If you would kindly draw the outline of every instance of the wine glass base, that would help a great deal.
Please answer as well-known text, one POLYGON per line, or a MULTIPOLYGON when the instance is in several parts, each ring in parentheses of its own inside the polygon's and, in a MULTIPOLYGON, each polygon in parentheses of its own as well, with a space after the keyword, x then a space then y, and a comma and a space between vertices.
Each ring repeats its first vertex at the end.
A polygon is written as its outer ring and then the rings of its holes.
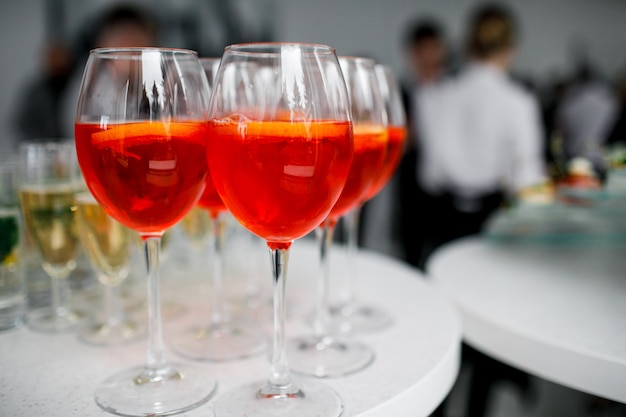
POLYGON ((299 381, 295 384, 299 387, 299 395, 264 395, 259 391, 266 385, 262 382, 233 389, 221 395, 216 399, 214 411, 216 417, 266 416, 279 417, 317 417, 321 416, 328 417, 338 417, 342 415, 343 411, 342 401, 337 393, 321 382, 308 381, 299 381))
POLYGON ((87 316, 83 311, 66 308, 59 308, 45 307, 29 312, 27 318, 27 325, 31 330, 49 333, 57 333, 70 332, 75 330, 86 324, 87 316))
POLYGON ((367 333, 381 331, 390 327, 393 323, 392 317, 385 311, 374 306, 368 305, 359 305, 355 307, 345 306, 332 307, 330 310, 331 320, 331 331, 334 333, 346 334, 353 333, 367 333))
POLYGON ((362 343, 352 340, 348 340, 331 337, 304 337, 288 340, 288 353, 290 369, 294 372, 306 375, 320 377, 341 377, 362 370, 372 363, 375 356, 372 350, 362 343))
POLYGON ((138 340, 144 337, 147 333, 147 327, 143 322, 135 321, 130 319, 126 319, 119 322, 113 323, 106 322, 94 324, 82 330, 79 335, 80 340, 88 344, 98 346, 109 346, 120 345, 138 340))
POLYGON ((145 368, 139 367, 114 375, 106 380, 95 390, 95 402, 104 410, 110 413, 122 416, 166 416, 190 410, 199 406, 209 401, 216 391, 217 383, 214 377, 200 367, 180 364, 168 368, 168 372, 155 375, 147 373, 145 368))
POLYGON ((179 335, 173 345, 174 351, 180 355, 195 360, 218 361, 225 361, 239 359, 259 355, 267 351, 267 338, 265 334, 257 329, 245 327, 215 326, 208 326, 189 329, 179 335))

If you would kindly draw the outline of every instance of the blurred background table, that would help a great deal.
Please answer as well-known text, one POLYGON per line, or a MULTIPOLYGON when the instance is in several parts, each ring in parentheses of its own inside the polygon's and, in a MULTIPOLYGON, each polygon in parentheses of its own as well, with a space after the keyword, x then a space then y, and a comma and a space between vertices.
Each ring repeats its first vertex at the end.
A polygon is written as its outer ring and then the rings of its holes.
MULTIPOLYGON (((626 313, 626 235, 618 232, 619 222, 610 222, 615 228, 609 233, 600 233, 596 227, 605 227, 607 223, 595 217, 590 225, 579 218, 561 218, 561 225, 585 224, 575 234, 550 233, 539 227, 535 229, 522 227, 513 235, 510 229, 494 229, 493 223, 485 236, 458 240, 439 249, 430 260, 427 269, 432 281, 450 297, 462 315, 464 341, 476 349, 498 360, 545 379, 584 392, 620 402, 626 403, 626 333, 623 326, 626 313)), ((559 225, 556 220, 545 224, 559 225)), ((496 222, 509 221, 499 217, 496 222)))
MULTIPOLYGON (((419 273, 403 264, 372 252, 362 252, 358 257, 360 276, 359 288, 363 299, 376 303, 390 312, 395 320, 392 327, 380 333, 358 336, 360 340, 372 347, 376 354, 375 362, 365 370, 345 377, 324 380, 344 398, 344 416, 416 417, 429 415, 447 395, 455 381, 459 370, 461 335, 460 318, 445 298, 427 284, 419 273)), ((106 348, 90 346, 79 341, 75 334, 50 335, 33 332, 26 327, 0 335, 0 416, 77 416, 108 415, 95 404, 93 395, 96 385, 111 374, 144 363, 145 340, 126 345, 106 348)), ((173 242, 162 276, 170 285, 164 284, 161 298, 183 303, 186 311, 179 316, 164 320, 166 346, 176 332, 209 318, 208 294, 196 288, 197 283, 204 280, 200 268, 192 268, 193 262, 178 257, 183 251, 173 242)), ((303 318, 311 310, 314 301, 316 248, 310 240, 295 242, 291 253, 287 284, 288 310, 287 337, 311 332, 303 318)), ((241 384, 265 378, 269 370, 267 356, 224 363, 196 363, 215 375, 219 382, 217 395, 241 384)), ((211 416, 213 400, 183 416, 211 416)), ((332 269, 338 270, 343 259, 338 248, 333 248, 332 269)), ((262 279, 270 282, 268 260, 264 259, 262 279)), ((269 336, 271 329, 268 304, 263 309, 269 336)), ((174 353, 170 353, 171 362, 182 361, 174 353)))

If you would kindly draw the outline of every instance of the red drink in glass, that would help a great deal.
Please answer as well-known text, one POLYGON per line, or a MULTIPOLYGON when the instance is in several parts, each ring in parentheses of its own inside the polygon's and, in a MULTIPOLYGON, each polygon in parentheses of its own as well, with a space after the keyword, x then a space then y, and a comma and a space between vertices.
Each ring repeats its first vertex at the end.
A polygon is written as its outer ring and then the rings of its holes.
POLYGON ((245 227, 266 240, 270 249, 287 249, 292 241, 309 233, 325 219, 341 192, 352 160, 352 135, 352 122, 318 121, 299 122, 279 121, 238 121, 230 119, 209 121, 209 133, 208 159, 215 185, 226 206, 245 227))
POLYGON ((89 123, 85 124, 77 123, 75 127, 77 153, 82 172, 89 189, 110 215, 128 227, 142 233, 159 233, 177 223, 198 200, 204 188, 207 172, 206 149, 206 122, 138 122, 134 123, 104 125, 89 123))
POLYGON ((407 132, 405 126, 388 126, 388 136, 387 153, 383 163, 379 178, 370 189, 367 195, 367 200, 371 199, 382 190, 389 181, 395 172, 401 157, 407 132))
POLYGON ((205 186, 204 192, 202 194, 198 203, 199 206, 208 211, 210 216, 214 219, 218 217, 220 213, 227 210, 227 209, 217 191, 213 182, 212 177, 209 172, 206 177, 205 186))
POLYGON ((345 186, 339 198, 333 207, 328 217, 332 224, 338 220, 338 219, 363 201, 365 195, 379 177, 387 151, 387 132, 383 127, 366 125, 357 125, 354 129, 354 155, 352 163, 345 186))

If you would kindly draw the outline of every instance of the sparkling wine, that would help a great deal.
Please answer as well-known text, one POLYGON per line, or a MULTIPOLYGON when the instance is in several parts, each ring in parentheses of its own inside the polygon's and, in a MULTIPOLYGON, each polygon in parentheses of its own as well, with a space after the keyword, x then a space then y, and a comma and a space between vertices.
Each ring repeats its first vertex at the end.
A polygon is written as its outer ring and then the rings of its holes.
POLYGON ((79 194, 75 197, 77 228, 80 241, 93 265, 104 274, 99 274, 99 279, 106 285, 117 285, 125 278, 128 266, 128 261, 130 256, 131 234, 130 230, 109 216, 88 191, 79 194))
POLYGON ((273 121, 262 122, 225 119, 209 121, 209 135, 208 158, 216 188, 228 208, 242 224, 254 233, 267 240, 271 248, 288 247, 288 242, 307 234, 322 222, 337 199, 351 164, 352 154, 352 127, 351 122, 314 121, 305 123, 301 122, 273 121))
POLYGON ((75 187, 69 184, 51 184, 47 185, 28 186, 20 190, 19 195, 26 229, 30 238, 39 249, 44 261, 53 266, 63 266, 73 261, 78 244, 78 240, 75 228, 75 208, 74 203, 75 187))
POLYGON ((336 203, 333 207, 328 217, 331 222, 335 222, 341 217, 357 205, 362 203, 368 191, 379 177, 387 151, 387 131, 383 126, 361 125, 354 126, 354 155, 346 183, 342 192, 336 203))
POLYGON ((105 125, 95 124, 76 124, 75 128, 78 159, 88 187, 99 202, 111 216, 129 228, 145 233, 159 233, 177 223, 198 200, 204 188, 207 173, 206 148, 206 122, 140 122, 134 123, 105 125))
POLYGON ((378 179, 370 189, 367 195, 367 199, 371 199, 382 190, 394 174, 401 158, 406 138, 406 128, 403 126, 388 126, 388 140, 387 153, 378 179))

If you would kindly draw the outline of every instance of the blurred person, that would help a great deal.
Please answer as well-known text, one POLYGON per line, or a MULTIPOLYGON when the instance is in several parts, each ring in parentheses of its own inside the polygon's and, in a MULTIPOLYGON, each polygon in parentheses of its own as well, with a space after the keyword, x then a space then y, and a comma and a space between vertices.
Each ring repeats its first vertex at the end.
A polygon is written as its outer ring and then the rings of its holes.
POLYGON ((478 10, 471 19, 466 41, 468 61, 459 74, 437 90, 423 90, 418 99, 418 109, 420 154, 417 166, 418 185, 425 195, 416 214, 420 218, 424 244, 421 249, 422 267, 432 251, 443 244, 460 237, 480 233, 489 216, 508 198, 515 198, 546 181, 543 137, 539 106, 536 98, 513 80, 509 74, 515 55, 518 40, 515 22, 507 9, 496 5, 486 5, 478 10))
POLYGON ((86 20, 81 31, 74 42, 53 41, 45 47, 42 74, 31 82, 20 95, 14 120, 18 141, 33 140, 60 140, 73 137, 73 125, 79 90, 84 64, 90 49, 97 47, 152 46, 157 44, 157 25, 152 16, 147 11, 132 4, 119 3, 102 11, 94 18, 86 20))
POLYGON ((61 106, 61 118, 62 134, 68 137, 74 137, 74 122, 81 82, 85 64, 90 50, 96 48, 125 47, 145 47, 158 46, 159 38, 158 23, 152 13, 148 10, 132 4, 121 3, 109 7, 100 13, 94 18, 86 21, 78 38, 77 57, 78 64, 66 89, 61 106))
POLYGON ((603 147, 607 141, 613 127, 618 111, 618 103, 617 98, 610 85, 595 74, 590 65, 583 63, 575 77, 569 84, 560 100, 557 104, 554 124, 555 134, 559 136, 561 141, 560 155, 566 170, 565 175, 568 176, 567 168, 572 161, 581 158, 590 162, 593 170, 592 174, 601 180, 605 177, 607 168, 603 153, 603 147))
POLYGON ((62 41, 54 40, 44 47, 42 67, 42 73, 30 82, 18 96, 15 116, 11 119, 15 121, 14 127, 18 141, 48 140, 63 137, 60 113, 60 103, 74 67, 74 60, 72 52, 68 45, 62 41))
MULTIPOLYGON (((447 73, 447 50, 442 27, 435 19, 425 18, 413 22, 409 27, 405 36, 404 47, 410 72, 409 79, 404 82, 403 89, 403 97, 409 122, 415 124, 415 102, 420 89, 437 86, 445 77, 447 73)), ((409 146, 415 146, 413 141, 409 146)))
POLYGON ((148 11, 132 5, 125 5, 121 4, 111 8, 103 14, 96 24, 92 35, 87 38, 91 38, 93 43, 90 48, 121 47, 144 47, 157 46, 157 24, 153 17, 148 11))
POLYGON ((423 200, 428 197, 422 190, 416 176, 420 159, 421 147, 419 132, 420 117, 417 103, 418 99, 423 92, 429 90, 436 90, 441 85, 448 75, 447 57, 447 49, 443 29, 435 19, 429 18, 422 18, 410 24, 406 33, 404 41, 404 47, 410 72, 410 78, 403 84, 403 97, 407 118, 408 135, 404 154, 397 172, 399 213, 398 233, 403 251, 404 260, 417 267, 423 268, 424 237, 421 228, 421 220, 418 214, 423 200))
MULTIPOLYGON (((477 8, 471 17, 466 38, 467 61, 459 74, 436 91, 423 91, 418 100, 419 134, 421 151, 417 174, 420 187, 428 197, 423 199, 418 214, 425 243, 422 254, 426 263, 430 253, 442 245, 455 239, 480 233, 487 220, 507 199, 523 198, 546 181, 543 131, 538 100, 509 75, 519 41, 516 22, 510 11, 503 6, 488 4, 477 8)), ((500 379, 515 383, 524 394, 528 393, 529 378, 527 374, 496 361, 464 344, 463 359, 472 369, 466 415, 476 417, 484 416, 492 385, 500 379)))

